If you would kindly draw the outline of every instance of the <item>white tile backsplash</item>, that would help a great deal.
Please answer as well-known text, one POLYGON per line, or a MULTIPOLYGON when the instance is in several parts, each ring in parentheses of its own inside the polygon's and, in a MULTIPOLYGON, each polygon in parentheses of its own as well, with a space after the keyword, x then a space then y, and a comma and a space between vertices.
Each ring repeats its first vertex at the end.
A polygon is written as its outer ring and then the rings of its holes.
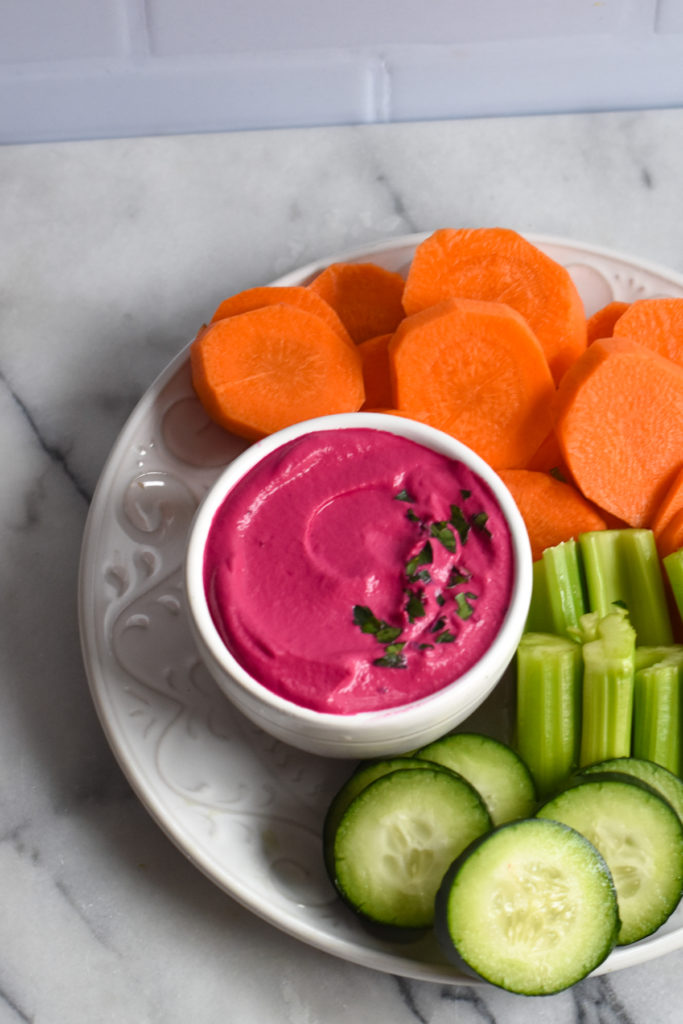
POLYGON ((285 5, 277 0, 0 0, 0 142, 7 142, 333 124, 683 105, 683 0, 421 0, 289 0, 285 5))

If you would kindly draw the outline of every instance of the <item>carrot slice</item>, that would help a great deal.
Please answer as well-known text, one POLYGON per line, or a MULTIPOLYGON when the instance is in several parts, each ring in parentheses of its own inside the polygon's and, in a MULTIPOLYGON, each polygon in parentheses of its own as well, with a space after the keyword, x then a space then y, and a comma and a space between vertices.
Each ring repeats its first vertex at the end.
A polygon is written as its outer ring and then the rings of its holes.
POLYGON ((683 365, 683 298, 663 298, 640 299, 632 303, 618 320, 614 327, 614 336, 631 339, 682 365, 683 365))
POLYGON ((212 322, 269 305, 285 303, 305 310, 320 317, 341 337, 350 344, 354 344, 334 309, 319 295, 305 286, 258 286, 241 291, 227 298, 217 308, 212 318, 212 322))
POLYGON ((586 320, 582 300, 567 270, 517 233, 504 228, 458 229, 439 229, 417 247, 405 285, 403 303, 407 316, 452 297, 504 302, 522 315, 537 336, 546 355, 553 377, 557 382, 586 346, 586 320))
POLYGON ((680 466, 683 449, 683 368, 648 349, 626 339, 614 337, 595 341, 567 373, 558 389, 556 431, 564 458, 574 481, 584 495, 598 506, 634 527, 643 527, 649 524, 680 466))
POLYGON ((543 472, 557 471, 564 477, 567 477, 568 473, 565 466, 561 450, 555 433, 552 429, 535 452, 525 466, 519 468, 543 472))
POLYGON ((189 350, 194 387, 208 415, 223 427, 247 439, 256 439, 296 422, 320 415, 358 410, 364 401, 361 360, 355 347, 350 346, 320 318, 299 308, 280 304, 263 307, 218 321, 201 330, 189 350))
POLYGON ((387 333, 366 340, 358 345, 358 352, 361 357, 365 390, 365 399, 364 408, 387 407, 391 406, 393 401, 390 376, 388 346, 392 333, 387 333))
POLYGON ((595 340, 612 336, 616 322, 629 307, 629 303, 621 301, 611 301, 599 309, 588 318, 586 326, 587 330, 587 343, 591 344, 595 340))
POLYGON ((683 463, 672 481, 656 511, 649 525, 657 539, 675 515, 683 509, 683 463))
POLYGON ((501 470, 499 475, 510 491, 524 520, 529 536, 534 560, 540 558, 544 549, 574 538, 585 532, 605 529, 606 523, 599 513, 581 494, 574 486, 556 479, 548 473, 526 470, 501 470))
POLYGON ((375 336, 393 332, 403 317, 402 296, 405 282, 401 275, 373 263, 356 263, 339 262, 330 265, 315 278, 308 287, 324 299, 337 313, 356 345, 375 336))
POLYGON ((537 449, 551 428, 554 387, 548 365, 538 340, 520 315, 502 303, 481 302, 469 299, 452 299, 405 318, 389 343, 389 356, 393 383, 394 406, 421 419, 426 409, 431 424, 457 437, 497 469, 523 466, 537 449))

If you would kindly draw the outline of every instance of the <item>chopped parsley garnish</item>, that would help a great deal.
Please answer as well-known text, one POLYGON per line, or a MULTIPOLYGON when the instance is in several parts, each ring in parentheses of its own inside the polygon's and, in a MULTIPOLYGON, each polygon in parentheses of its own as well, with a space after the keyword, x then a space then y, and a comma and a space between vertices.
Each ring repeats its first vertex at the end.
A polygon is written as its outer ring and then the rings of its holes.
POLYGON ((441 593, 437 593, 435 597, 435 598, 437 605, 442 606, 444 605, 446 600, 444 597, 441 593))
POLYGON ((474 610, 472 606, 469 602, 477 599, 477 594, 468 591, 459 593, 454 596, 456 607, 456 613, 461 619, 466 620, 470 618, 474 610))
POLYGON ((420 519, 411 507, 406 512, 406 517, 412 522, 417 523, 421 523, 420 519))
POLYGON ((471 496, 471 490, 461 489, 460 493, 463 500, 465 500, 471 496))
POLYGON ((453 566, 450 571, 446 584, 446 588, 451 588, 459 584, 464 583, 469 581, 471 577, 471 573, 456 566, 453 566))
POLYGON ((428 540, 421 550, 407 562, 405 569, 406 574, 411 580, 420 565, 430 564, 433 560, 433 550, 430 542, 428 540))
POLYGON ((444 521, 432 523, 430 531, 432 537, 436 539, 443 545, 445 549, 451 553, 455 553, 456 547, 456 543, 455 536, 451 527, 448 523, 444 521))
POLYGON ((401 628, 392 626, 384 621, 377 618, 368 606, 355 605, 353 608, 353 622, 360 628, 363 633, 374 635, 379 642, 384 643, 389 643, 395 640, 401 634, 401 628))
POLYGON ((413 591, 408 591, 408 601, 406 607, 406 611, 408 615, 411 624, 418 618, 426 616, 426 607, 420 594, 413 591))
POLYGON ((465 545, 470 529, 470 525, 464 515, 461 508, 457 505, 451 503, 450 510, 451 511, 450 522, 455 528, 459 536, 461 544, 465 545))
POLYGON ((402 652, 405 645, 403 642, 387 645, 383 656, 373 661, 373 664, 379 667, 398 668, 405 668, 407 664, 405 657, 402 652))
POLYGON ((450 643, 455 641, 456 637, 453 633, 448 630, 444 630, 444 631, 435 637, 436 643, 450 643))
POLYGON ((490 531, 486 525, 489 517, 487 513, 483 511, 475 514, 472 518, 472 525, 477 529, 485 533, 490 537, 491 535, 490 531))
POLYGON ((416 499, 404 488, 395 495, 395 499, 401 501, 412 503, 414 503, 416 499))

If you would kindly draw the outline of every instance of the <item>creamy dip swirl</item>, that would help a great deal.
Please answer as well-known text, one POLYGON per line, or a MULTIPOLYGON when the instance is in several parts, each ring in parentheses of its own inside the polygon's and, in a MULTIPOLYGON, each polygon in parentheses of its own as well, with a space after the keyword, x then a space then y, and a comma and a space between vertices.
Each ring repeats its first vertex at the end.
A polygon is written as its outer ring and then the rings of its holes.
POLYGON ((489 486, 465 465, 401 436, 372 428, 315 431, 287 443, 262 459, 227 495, 211 525, 204 556, 204 582, 213 619, 222 639, 238 662, 260 683, 294 704, 342 715, 391 708, 427 696, 457 679, 485 653, 503 622, 512 590, 513 554, 510 530, 489 486))

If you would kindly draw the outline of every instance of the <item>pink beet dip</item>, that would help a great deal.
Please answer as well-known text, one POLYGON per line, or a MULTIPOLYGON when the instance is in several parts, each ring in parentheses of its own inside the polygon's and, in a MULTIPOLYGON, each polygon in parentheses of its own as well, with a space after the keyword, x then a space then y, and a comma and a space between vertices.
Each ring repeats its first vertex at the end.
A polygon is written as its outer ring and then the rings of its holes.
POLYGON ((509 526, 489 486, 464 464, 398 435, 368 427, 314 431, 290 442, 267 455, 232 488, 213 518, 204 553, 204 582, 211 615, 224 643, 239 663, 261 684, 292 703, 327 713, 345 715, 399 706, 426 696, 455 681, 479 660, 493 641, 505 617, 512 590, 514 554, 509 526))

